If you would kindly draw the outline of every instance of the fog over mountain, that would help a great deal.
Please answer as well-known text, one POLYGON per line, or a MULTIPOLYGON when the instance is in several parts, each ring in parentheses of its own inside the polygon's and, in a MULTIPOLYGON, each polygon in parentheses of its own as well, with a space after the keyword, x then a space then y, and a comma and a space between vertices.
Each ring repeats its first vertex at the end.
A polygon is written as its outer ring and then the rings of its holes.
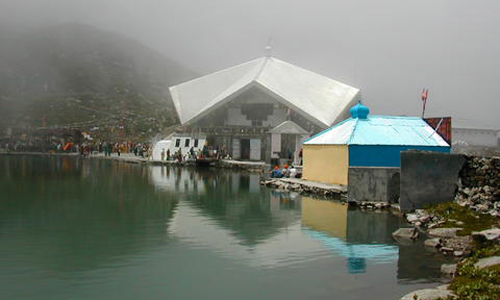
POLYGON ((494 0, 304 0, 106 0, 0 0, 0 32, 6 28, 20 32, 53 25, 75 22, 87 24, 134 38, 198 74, 205 74, 261 56, 267 43, 271 40, 274 56, 300 66, 360 88, 366 103, 375 114, 421 115, 420 93, 423 87, 429 88, 428 116, 453 116, 455 125, 488 128, 500 128, 500 120, 497 116, 500 106, 500 61, 497 56, 500 51, 500 1, 494 0))
POLYGON ((76 23, 67 23, 47 27, 26 33, 20 33, 4 30, 0 38, 0 122, 3 127, 39 127, 43 126, 56 127, 72 127, 87 130, 98 127, 108 132, 121 125, 126 125, 129 136, 153 135, 161 129, 176 124, 176 117, 167 87, 193 77, 195 73, 166 58, 155 51, 130 38, 90 26, 76 23))

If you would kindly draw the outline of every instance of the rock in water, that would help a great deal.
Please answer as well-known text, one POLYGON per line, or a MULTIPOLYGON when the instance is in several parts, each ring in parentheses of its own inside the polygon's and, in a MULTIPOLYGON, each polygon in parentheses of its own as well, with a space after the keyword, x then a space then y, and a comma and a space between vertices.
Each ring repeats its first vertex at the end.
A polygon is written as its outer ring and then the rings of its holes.
POLYGON ((413 223, 419 221, 419 218, 417 214, 407 214, 406 218, 409 223, 413 223))
POLYGON ((434 228, 436 229, 432 229, 428 232, 430 236, 444 238, 449 238, 456 237, 457 232, 463 229, 461 228, 434 228))
POLYGON ((399 238, 406 239, 414 239, 418 237, 418 233, 416 229, 414 228, 399 228, 399 229, 392 233, 392 236, 397 239, 399 238))
POLYGON ((416 300, 414 299, 423 300, 431 300, 446 299, 446 298, 451 296, 455 296, 451 291, 442 289, 421 289, 423 290, 418 290, 410 293, 399 299, 402 300, 416 300))
POLYGON ((437 248, 441 247, 441 239, 439 238, 431 238, 433 239, 429 239, 425 240, 424 245, 427 247, 437 248))

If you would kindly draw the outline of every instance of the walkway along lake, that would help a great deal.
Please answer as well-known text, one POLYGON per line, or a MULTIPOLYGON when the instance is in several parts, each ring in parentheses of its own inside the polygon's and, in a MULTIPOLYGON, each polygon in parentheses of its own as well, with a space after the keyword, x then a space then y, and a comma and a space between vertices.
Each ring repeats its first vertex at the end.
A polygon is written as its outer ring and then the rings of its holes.
POLYGON ((398 246, 390 234, 406 222, 388 212, 367 212, 349 208, 339 202, 320 200, 293 193, 286 193, 260 186, 258 174, 240 173, 227 170, 207 170, 201 171, 173 166, 150 166, 106 160, 69 157, 0 156, 0 299, 296 299, 396 299, 413 290, 439 285, 439 268, 446 258, 424 250, 421 240, 410 246, 398 246))

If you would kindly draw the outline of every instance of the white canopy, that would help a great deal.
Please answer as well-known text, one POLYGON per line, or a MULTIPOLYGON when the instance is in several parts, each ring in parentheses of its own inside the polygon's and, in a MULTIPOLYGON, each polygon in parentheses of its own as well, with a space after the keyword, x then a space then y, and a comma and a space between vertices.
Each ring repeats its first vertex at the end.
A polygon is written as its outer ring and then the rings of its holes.
POLYGON ((182 124, 190 123, 234 98, 252 86, 256 86, 275 97, 278 101, 300 113, 319 126, 325 128, 348 117, 348 110, 355 102, 358 96, 359 90, 347 85, 272 57, 263 57, 174 86, 170 87, 170 92, 179 117, 182 124))
POLYGON ((309 133, 308 132, 299 126, 299 125, 292 121, 288 120, 278 125, 270 130, 269 129, 269 133, 282 134, 291 134, 306 135, 309 133))

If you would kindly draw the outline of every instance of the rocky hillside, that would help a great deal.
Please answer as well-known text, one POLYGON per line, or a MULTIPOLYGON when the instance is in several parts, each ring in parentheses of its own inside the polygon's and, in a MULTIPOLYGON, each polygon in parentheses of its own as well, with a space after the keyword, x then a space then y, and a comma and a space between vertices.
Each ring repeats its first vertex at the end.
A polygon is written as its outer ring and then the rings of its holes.
POLYGON ((168 91, 168 86, 193 78, 195 74, 147 47, 129 38, 82 24, 67 24, 48 28, 28 34, 10 34, 4 31, 0 33, 0 110, 0 130, 2 134, 9 128, 20 129, 24 128, 53 127, 74 128, 93 131, 96 135, 109 136, 125 135, 129 138, 144 138, 151 136, 176 122, 176 117, 168 91))

